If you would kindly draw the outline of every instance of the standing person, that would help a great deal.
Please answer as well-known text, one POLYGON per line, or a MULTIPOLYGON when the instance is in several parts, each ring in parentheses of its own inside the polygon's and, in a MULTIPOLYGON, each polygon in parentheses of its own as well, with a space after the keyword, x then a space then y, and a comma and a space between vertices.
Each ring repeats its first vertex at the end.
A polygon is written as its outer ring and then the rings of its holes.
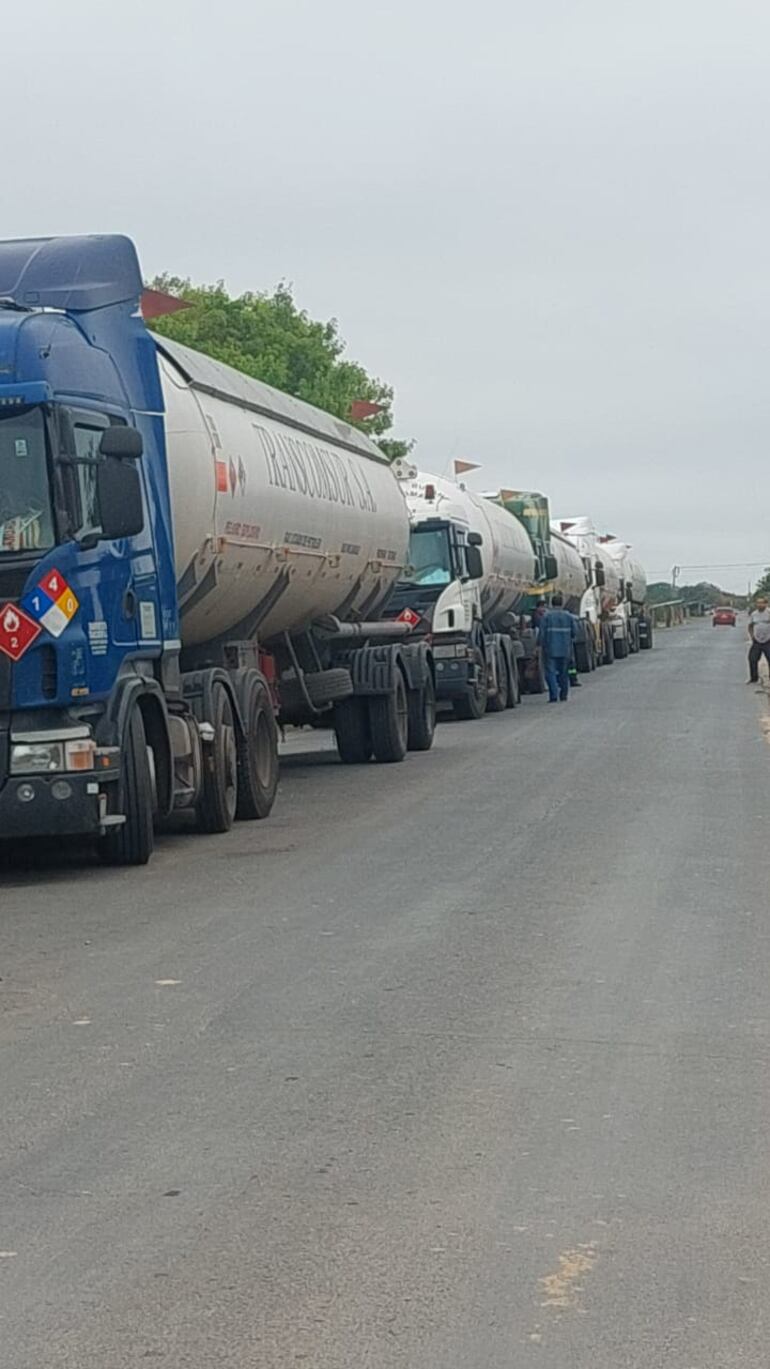
POLYGON ((531 614, 531 624, 534 629, 538 628, 547 611, 547 605, 544 598, 539 598, 531 614))
POLYGON ((577 631, 576 618, 563 608, 563 596, 556 592, 551 598, 551 607, 541 619, 537 630, 538 644, 543 657, 545 674, 549 692, 549 702, 566 701, 569 695, 569 669, 572 658, 573 644, 577 631))
POLYGON ((575 632, 573 638, 573 643, 568 674, 569 672, 570 688, 576 688, 582 687, 577 668, 574 642, 579 639, 581 633, 584 629, 583 621, 574 614, 572 615, 575 626, 575 632))
POLYGON ((758 684, 758 668, 760 660, 764 655, 770 668, 770 611, 767 598, 759 597, 756 601, 755 609, 749 615, 748 629, 751 642, 748 656, 749 670, 749 677, 748 684, 758 684))

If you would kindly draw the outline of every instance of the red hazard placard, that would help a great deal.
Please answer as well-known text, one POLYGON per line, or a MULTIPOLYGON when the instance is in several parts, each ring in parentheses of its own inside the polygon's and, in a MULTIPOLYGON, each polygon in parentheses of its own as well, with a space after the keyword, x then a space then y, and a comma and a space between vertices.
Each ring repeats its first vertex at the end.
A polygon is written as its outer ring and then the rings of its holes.
POLYGON ((56 569, 52 569, 39 583, 39 588, 49 595, 52 600, 56 601, 69 587, 66 580, 56 569))
POLYGON ((40 633, 41 627, 21 609, 11 604, 5 604, 0 610, 0 650, 17 663, 40 633))
POLYGON ((420 621, 420 615, 407 606, 398 616, 396 621, 404 622, 413 627, 417 625, 420 621))

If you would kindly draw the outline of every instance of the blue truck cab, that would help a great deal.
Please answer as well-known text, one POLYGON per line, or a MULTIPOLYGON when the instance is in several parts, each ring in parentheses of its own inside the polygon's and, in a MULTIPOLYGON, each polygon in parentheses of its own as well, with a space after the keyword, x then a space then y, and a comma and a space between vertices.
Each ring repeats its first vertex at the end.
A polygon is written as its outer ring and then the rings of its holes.
MULTIPOLYGON (((117 863, 144 864, 152 848, 153 823, 184 807, 194 807, 206 831, 225 830, 235 814, 227 774, 249 766, 248 717, 259 711, 275 725, 267 686, 257 670, 197 672, 192 678, 183 677, 161 384, 155 346, 141 316, 142 279, 134 245, 124 236, 104 236, 0 242, 0 840, 15 841, 30 837, 93 836, 103 857, 117 863)), ((278 764, 267 774, 262 756, 261 786, 242 786, 246 816, 263 816, 272 802, 278 764)))

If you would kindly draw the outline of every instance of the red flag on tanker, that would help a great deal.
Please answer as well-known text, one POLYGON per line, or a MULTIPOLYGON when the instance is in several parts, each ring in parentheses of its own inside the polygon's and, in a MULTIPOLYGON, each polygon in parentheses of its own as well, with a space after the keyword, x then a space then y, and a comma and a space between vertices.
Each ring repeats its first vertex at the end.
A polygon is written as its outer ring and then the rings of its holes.
POLYGON ((473 463, 462 460, 454 460, 453 464, 455 476, 480 468, 478 463, 473 463))
POLYGON ((350 415, 353 420, 361 420, 378 414, 383 411, 384 406, 382 405, 363 400, 354 400, 351 404, 350 415))
POLYGON ((146 288, 142 291, 141 300, 141 311, 144 319, 148 320, 179 311, 191 307, 190 302, 162 292, 146 288))

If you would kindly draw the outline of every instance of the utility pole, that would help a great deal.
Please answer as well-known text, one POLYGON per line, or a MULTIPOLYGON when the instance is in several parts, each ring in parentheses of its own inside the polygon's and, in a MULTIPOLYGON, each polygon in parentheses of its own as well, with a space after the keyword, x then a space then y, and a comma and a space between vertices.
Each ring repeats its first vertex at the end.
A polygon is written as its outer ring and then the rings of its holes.
POLYGON ((681 567, 678 565, 673 565, 671 573, 671 581, 673 590, 676 591, 678 577, 681 571, 681 567))

